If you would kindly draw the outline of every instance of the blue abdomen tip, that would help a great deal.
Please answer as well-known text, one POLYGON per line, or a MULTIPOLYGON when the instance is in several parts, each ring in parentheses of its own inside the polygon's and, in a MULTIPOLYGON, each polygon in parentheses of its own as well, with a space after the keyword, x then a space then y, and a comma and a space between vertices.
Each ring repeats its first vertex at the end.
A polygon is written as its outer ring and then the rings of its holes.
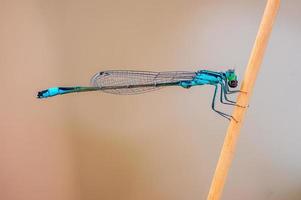
POLYGON ((37 98, 45 98, 54 96, 59 94, 59 88, 57 87, 52 87, 54 88, 49 88, 49 89, 38 92, 37 98))

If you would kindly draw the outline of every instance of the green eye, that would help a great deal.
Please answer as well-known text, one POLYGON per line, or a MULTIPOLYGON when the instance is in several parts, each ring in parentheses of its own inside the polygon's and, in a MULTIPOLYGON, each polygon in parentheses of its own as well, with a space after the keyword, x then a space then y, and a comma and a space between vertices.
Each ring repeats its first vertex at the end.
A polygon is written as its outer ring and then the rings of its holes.
POLYGON ((235 74, 235 70, 231 69, 230 69, 226 71, 226 77, 228 81, 237 81, 237 75, 235 74))
POLYGON ((235 73, 230 73, 228 77, 229 82, 230 81, 235 80, 237 80, 237 75, 236 77, 235 73))

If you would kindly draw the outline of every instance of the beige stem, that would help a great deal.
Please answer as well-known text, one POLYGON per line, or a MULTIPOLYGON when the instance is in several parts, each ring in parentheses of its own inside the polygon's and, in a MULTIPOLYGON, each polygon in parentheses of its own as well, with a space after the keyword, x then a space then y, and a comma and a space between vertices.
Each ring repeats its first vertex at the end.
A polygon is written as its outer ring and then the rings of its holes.
MULTIPOLYGON (((272 28, 275 19, 280 5, 280 0, 268 0, 267 4, 254 45, 249 61, 241 88, 242 92, 243 91, 247 93, 240 93, 237 100, 237 104, 242 105, 248 105, 256 79, 259 70, 264 56, 264 54, 272 28)), ((231 120, 230 124, 228 128, 218 162, 214 176, 211 185, 207 200, 219 200, 221 196, 227 176, 234 154, 236 145, 241 127, 246 110, 245 108, 235 107, 233 114, 234 117, 238 122, 231 120)))

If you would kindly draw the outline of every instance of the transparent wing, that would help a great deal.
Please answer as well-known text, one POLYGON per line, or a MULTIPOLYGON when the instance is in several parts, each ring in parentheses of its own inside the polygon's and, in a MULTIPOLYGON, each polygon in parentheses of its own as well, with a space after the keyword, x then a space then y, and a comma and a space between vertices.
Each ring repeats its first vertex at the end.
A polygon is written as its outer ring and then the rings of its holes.
POLYGON ((166 72, 159 72, 137 71, 114 70, 112 71, 106 71, 100 72, 94 75, 91 80, 91 84, 95 87, 99 87, 101 91, 114 94, 126 95, 143 93, 159 89, 166 86, 177 85, 181 81, 190 81, 196 76, 195 72, 176 71, 166 72))

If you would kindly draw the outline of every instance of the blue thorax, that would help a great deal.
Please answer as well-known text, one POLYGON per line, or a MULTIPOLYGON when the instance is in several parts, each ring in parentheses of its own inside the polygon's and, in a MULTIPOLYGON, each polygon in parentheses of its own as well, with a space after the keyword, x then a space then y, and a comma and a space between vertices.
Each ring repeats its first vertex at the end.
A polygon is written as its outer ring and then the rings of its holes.
POLYGON ((202 85, 215 85, 219 83, 222 79, 222 73, 215 72, 206 70, 201 70, 196 73, 196 75, 193 80, 189 81, 182 81, 178 84, 182 87, 185 88, 189 88, 193 86, 202 85))

